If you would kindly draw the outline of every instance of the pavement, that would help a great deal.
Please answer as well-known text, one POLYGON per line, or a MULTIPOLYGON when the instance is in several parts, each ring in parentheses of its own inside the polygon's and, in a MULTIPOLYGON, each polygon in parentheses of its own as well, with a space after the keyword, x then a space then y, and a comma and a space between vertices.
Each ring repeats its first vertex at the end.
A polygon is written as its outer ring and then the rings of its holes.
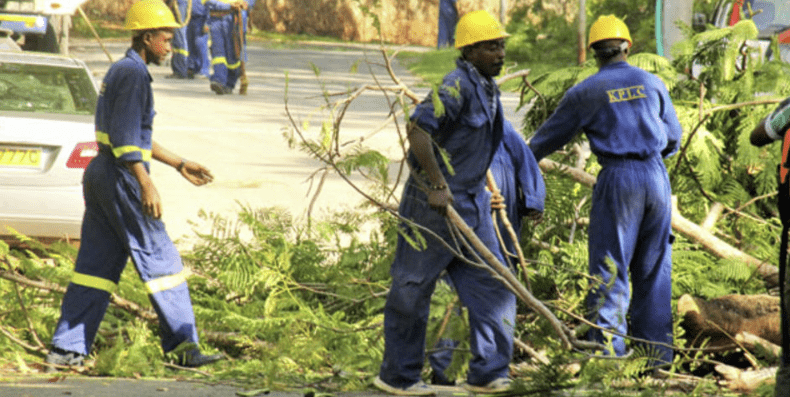
MULTIPOLYGON (((282 133, 289 128, 299 128, 312 137, 317 136, 323 122, 333 115, 326 105, 341 97, 333 95, 367 85, 394 85, 385 68, 379 45, 300 43, 278 46, 252 41, 249 46, 249 58, 246 68, 250 83, 247 95, 217 95, 210 90, 207 79, 181 80, 164 78, 172 72, 167 65, 148 67, 152 75, 155 102, 154 139, 168 149, 185 158, 203 163, 213 171, 215 181, 203 187, 193 187, 172 168, 153 162, 151 175, 163 201, 163 219, 170 235, 182 249, 189 249, 197 233, 210 231, 212 226, 199 215, 203 212, 233 219, 242 207, 257 208, 278 207, 289 211, 297 221, 311 211, 314 216, 344 209, 356 210, 363 199, 347 182, 333 174, 328 175, 316 198, 318 181, 313 178, 323 165, 290 145, 282 133), (293 122, 286 114, 286 97, 293 122)), ((34 370, 32 374, 0 374, 0 396, 108 396, 113 397, 164 396, 242 396, 249 391, 242 387, 193 381, 103 378, 67 373, 60 376, 47 376, 34 370)), ((354 101, 343 118, 343 142, 363 142, 395 160, 402 158, 396 125, 386 121, 389 114, 388 98, 379 92, 365 91, 354 101)), ((99 82, 110 65, 110 59, 94 40, 71 39, 70 55, 86 61, 99 82)), ((427 88, 418 86, 419 80, 395 61, 393 71, 421 97, 427 94, 427 88)), ((524 115, 515 113, 519 97, 505 92, 502 99, 506 115, 517 127, 524 115)), ((121 59, 129 45, 129 40, 111 40, 102 42, 113 61, 121 59)), ((439 390, 440 396, 467 395, 463 389, 446 387, 439 390)), ((267 395, 275 397, 303 397, 306 393, 272 391, 267 395)), ((338 396, 364 396, 385 395, 372 390, 362 392, 334 394, 338 396)), ((354 183, 364 184, 364 178, 352 177, 354 183)), ((428 50, 410 46, 408 50, 428 50)))
MULTIPOLYGON (((57 374, 50 376, 39 375, 31 376, 19 376, 0 378, 0 397, 60 397, 64 396, 85 397, 285 397, 382 397, 390 395, 372 388, 363 391, 328 393, 318 392, 312 389, 305 389, 289 391, 250 388, 224 383, 206 381, 175 379, 135 379, 81 376, 65 374, 57 374)), ((459 386, 434 386, 438 397, 466 397, 474 395, 459 386)))

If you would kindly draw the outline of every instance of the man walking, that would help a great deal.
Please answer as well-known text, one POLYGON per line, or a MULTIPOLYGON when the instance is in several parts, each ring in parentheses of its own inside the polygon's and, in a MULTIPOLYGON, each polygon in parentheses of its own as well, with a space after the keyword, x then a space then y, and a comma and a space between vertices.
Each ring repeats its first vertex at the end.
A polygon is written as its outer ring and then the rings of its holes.
POLYGON ((200 186, 214 179, 208 169, 197 163, 183 159, 156 143, 152 138, 152 126, 154 114, 151 78, 146 63, 159 64, 170 51, 173 29, 180 28, 163 0, 141 0, 131 6, 126 17, 125 28, 133 32, 132 44, 125 57, 111 66, 103 81, 96 109, 96 138, 100 151, 85 170, 83 188, 86 206, 81 233, 81 244, 75 266, 75 272, 64 296, 59 320, 52 341, 52 348, 46 358, 48 365, 82 365, 83 359, 89 353, 101 321, 127 261, 131 258, 148 291, 149 297, 158 316, 163 351, 175 353, 179 365, 193 368, 220 360, 222 355, 205 356, 199 352, 196 325, 185 274, 179 253, 166 232, 161 218, 162 212, 161 199, 149 175, 151 159, 171 166, 192 184, 200 186))
MULTIPOLYGON (((455 70, 446 75, 437 94, 445 111, 437 113, 431 95, 414 110, 407 135, 410 145, 408 159, 412 172, 405 186, 399 210, 402 216, 428 229, 442 240, 451 244, 453 240, 444 215, 451 204, 484 243, 503 261, 498 244, 489 208, 490 196, 486 189, 486 172, 502 139, 505 124, 499 91, 494 79, 501 71, 505 55, 505 37, 509 36, 494 17, 484 10, 465 14, 458 23, 456 45, 461 51, 455 70), (439 148, 448 156, 449 165, 440 159, 439 148)), ((373 382, 377 388, 395 395, 430 395, 436 392, 423 382, 420 376, 425 358, 425 341, 430 299, 440 273, 446 270, 464 306, 468 307, 472 355, 465 387, 474 392, 496 392, 508 389, 511 382, 508 377, 513 348, 512 341, 515 318, 515 296, 486 270, 469 264, 458 258, 432 235, 426 235, 427 247, 422 250, 413 248, 401 234, 398 239, 395 257, 391 269, 392 283, 384 310, 385 351, 379 374, 373 382)), ((411 233, 410 228, 404 224, 404 233, 411 233)))

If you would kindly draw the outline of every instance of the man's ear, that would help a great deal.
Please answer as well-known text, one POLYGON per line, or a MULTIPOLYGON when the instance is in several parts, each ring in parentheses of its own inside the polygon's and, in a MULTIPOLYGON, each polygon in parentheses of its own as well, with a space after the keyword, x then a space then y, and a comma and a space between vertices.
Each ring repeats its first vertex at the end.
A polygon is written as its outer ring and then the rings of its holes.
POLYGON ((152 32, 148 31, 143 34, 142 42, 146 45, 149 46, 151 45, 151 41, 153 34, 152 32))

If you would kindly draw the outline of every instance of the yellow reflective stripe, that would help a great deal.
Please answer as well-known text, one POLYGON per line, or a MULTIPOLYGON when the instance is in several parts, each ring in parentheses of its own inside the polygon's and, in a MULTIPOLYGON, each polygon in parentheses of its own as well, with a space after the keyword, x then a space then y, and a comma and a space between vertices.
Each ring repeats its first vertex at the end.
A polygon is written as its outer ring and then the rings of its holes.
POLYGON ((109 280, 94 276, 78 273, 74 273, 70 281, 75 284, 80 285, 87 287, 101 290, 105 291, 109 293, 113 293, 117 286, 115 283, 109 280))
POLYGON ((110 140, 109 139, 109 135, 100 131, 96 131, 96 140, 98 143, 102 143, 106 145, 111 146, 110 140))
POLYGON ((185 56, 189 56, 189 53, 187 49, 177 48, 172 48, 173 53, 177 53, 182 55, 185 56))
POLYGON ((116 158, 118 158, 127 153, 136 152, 140 152, 141 154, 142 161, 149 162, 152 158, 152 150, 143 149, 137 146, 127 145, 129 146, 122 146, 117 148, 113 147, 110 141, 108 134, 100 131, 96 131, 96 142, 104 144, 110 146, 116 158))
POLYGON ((142 161, 148 162, 152 159, 152 154, 151 150, 146 150, 141 148, 137 146, 133 146, 129 145, 130 146, 122 146, 117 148, 113 147, 112 151, 116 158, 119 158, 128 153, 139 152, 141 153, 142 161))
POLYGON ((25 26, 31 28, 35 26, 37 21, 38 17, 34 16, 7 15, 0 15, 0 21, 17 22, 21 22, 25 24, 25 26))
POLYGON ((162 277, 151 280, 145 283, 147 289, 150 294, 174 288, 186 282, 186 277, 188 273, 186 269, 176 274, 162 277))
POLYGON ((241 64, 240 60, 233 64, 228 64, 226 57, 213 57, 211 63, 212 65, 223 64, 228 68, 231 69, 235 69, 239 68, 241 64))

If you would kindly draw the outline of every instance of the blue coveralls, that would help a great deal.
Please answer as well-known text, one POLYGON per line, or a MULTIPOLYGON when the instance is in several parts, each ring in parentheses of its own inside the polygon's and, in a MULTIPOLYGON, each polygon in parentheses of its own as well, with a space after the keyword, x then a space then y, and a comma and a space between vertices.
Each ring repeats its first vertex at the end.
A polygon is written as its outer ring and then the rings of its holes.
MULTIPOLYGON (((234 42, 239 34, 236 25, 236 19, 230 5, 236 0, 206 0, 204 4, 209 13, 208 23, 210 31, 211 64, 213 71, 210 80, 221 84, 226 87, 233 89, 240 75, 241 58, 236 56, 234 42)), ((246 0, 249 8, 242 13, 242 23, 245 39, 241 43, 241 55, 246 61, 246 35, 247 15, 254 5, 256 1, 246 0)))
MULTIPOLYGON (((187 26, 185 25, 181 27, 173 30, 173 38, 171 44, 172 51, 171 62, 171 68, 174 75, 184 78, 187 77, 189 50, 187 35, 187 26)), ((177 0, 178 10, 182 19, 186 19, 187 15, 187 0, 177 0)), ((179 20, 178 23, 183 25, 183 20, 179 20)))
MULTIPOLYGON (((515 317, 515 296, 485 270, 463 263, 434 238, 424 233, 428 246, 423 250, 414 250, 403 237, 399 236, 394 260, 390 271, 392 283, 384 310, 385 351, 379 377, 389 385, 400 388, 408 387, 419 381, 425 358, 425 337, 431 297, 439 274, 446 269, 459 295, 462 304, 468 308, 471 336, 470 345, 473 356, 469 364, 468 383, 481 386, 495 379, 507 376, 512 353, 512 336, 515 317)), ((450 176, 443 162, 439 162, 446 181, 453 194, 456 211, 488 247, 498 247, 490 212, 490 194, 485 187, 486 172, 496 149, 501 141, 504 127, 504 117, 495 84, 491 83, 495 110, 489 106, 488 97, 480 76, 471 64, 459 59, 455 70, 447 75, 439 92, 445 111, 441 117, 434 116, 434 107, 430 99, 418 105, 410 119, 429 133, 438 146, 446 150, 455 173, 450 176), (458 86, 458 94, 451 93, 458 86)), ((446 219, 427 205, 427 196, 411 175, 405 186, 399 211, 402 216, 430 229, 445 241, 452 242, 446 219)), ((408 161, 418 175, 423 172, 411 153, 408 161)), ((502 261, 499 249, 491 250, 502 261)))
POLYGON ((208 54, 208 35, 204 30, 207 20, 208 12, 202 0, 191 0, 192 4, 191 18, 186 28, 186 35, 188 47, 188 71, 194 74, 201 74, 207 77, 210 77, 210 60, 208 54))
MULTIPOLYGON (((489 168, 496 184, 503 198, 508 219, 516 234, 520 235, 523 219, 530 211, 543 212, 546 192, 544 181, 537 162, 523 137, 512 126, 508 121, 504 120, 504 132, 502 141, 495 153, 489 168)), ((429 356, 430 363, 439 380, 445 383, 451 383, 444 375, 444 371, 451 365, 453 349, 459 342, 448 339, 440 339, 435 352, 429 356)), ((515 243, 511 238, 502 221, 500 219, 497 224, 508 253, 515 253, 515 243)))
MULTIPOLYGON (((588 308, 595 324, 627 335, 626 315, 630 314, 630 334, 635 337, 672 346, 673 339, 671 300, 671 190, 667 172, 662 159, 675 153, 679 147, 682 130, 667 90, 662 81, 655 76, 624 61, 603 66, 597 73, 568 90, 553 114, 535 133, 529 144, 538 161, 567 143, 580 131, 584 131, 602 168, 594 188, 589 230, 589 270, 591 275, 600 276, 605 284, 594 289, 588 297, 588 308), (609 271, 609 260, 616 265, 616 276, 609 271), (615 277, 610 290, 605 287, 615 277), (633 293, 629 289, 629 270, 633 293)), ((673 353, 671 347, 653 345, 648 347, 654 366, 672 363, 673 353)), ((626 349, 623 337, 611 336, 615 355, 625 355, 626 349)), ((605 339, 600 331, 592 330, 589 337, 603 343, 605 339)))
POLYGON ((109 301, 109 296, 116 288, 125 265, 130 257, 147 289, 152 304, 158 316, 163 350, 167 353, 183 342, 198 342, 193 310, 180 256, 165 230, 163 222, 143 214, 139 184, 124 162, 142 160, 148 170, 152 154, 152 123, 154 115, 150 74, 138 53, 130 48, 123 59, 112 65, 104 79, 97 105, 96 120, 96 135, 100 153, 91 161, 84 174, 83 187, 86 207, 82 227, 81 244, 75 266, 75 272, 64 296, 61 313, 52 342, 55 347, 88 355, 109 301))
POLYGON ((453 47, 455 42, 455 30, 458 20, 458 12, 456 6, 456 0, 440 0, 439 5, 438 36, 437 34, 437 48, 449 47, 453 47))

